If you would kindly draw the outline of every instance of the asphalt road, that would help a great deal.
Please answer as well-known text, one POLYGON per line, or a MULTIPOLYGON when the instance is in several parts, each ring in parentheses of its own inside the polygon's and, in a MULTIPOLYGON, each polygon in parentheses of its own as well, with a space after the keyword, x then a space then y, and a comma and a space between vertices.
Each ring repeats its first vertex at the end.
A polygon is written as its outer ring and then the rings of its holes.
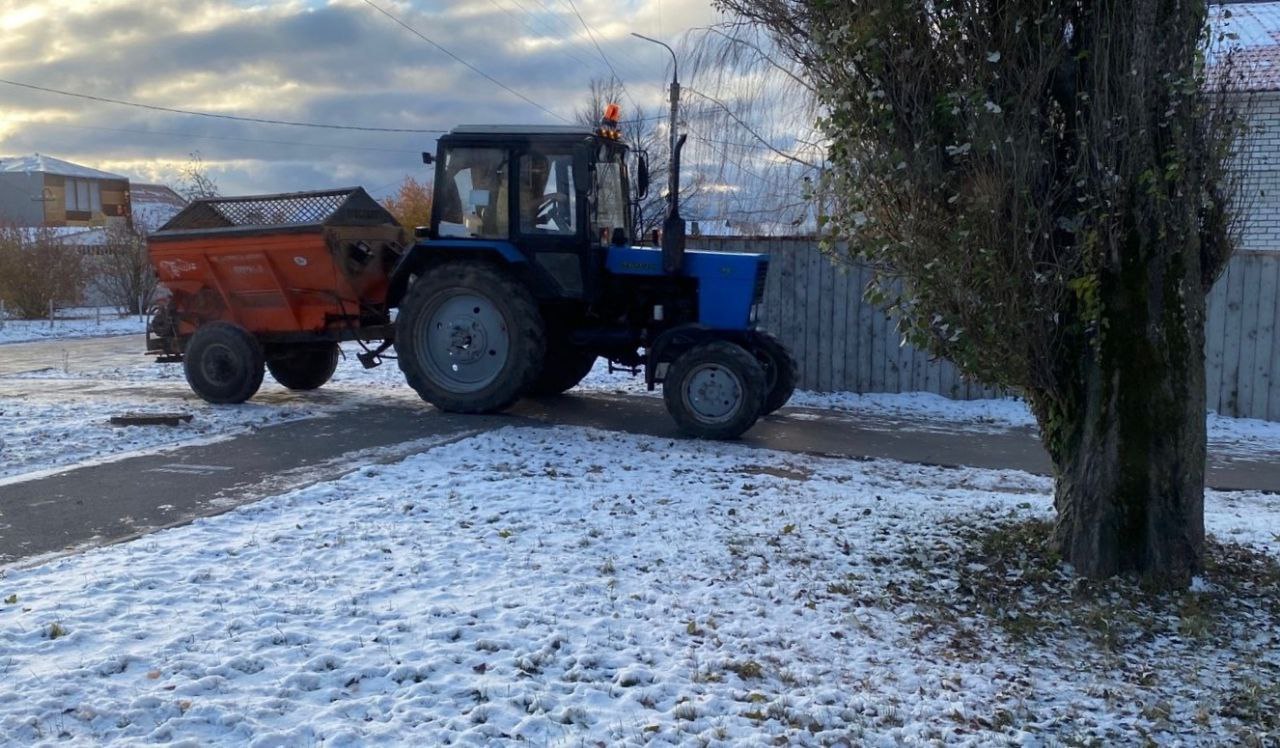
MULTIPOLYGON (((593 394, 523 401, 507 414, 492 416, 461 416, 443 413, 413 400, 384 405, 367 403, 329 415, 275 425, 223 441, 81 467, 22 482, 0 482, 0 565, 124 539, 220 512, 303 485, 334 478, 370 463, 394 461, 445 442, 503 426, 585 426, 672 439, 680 438, 659 398, 593 394)), ((739 442, 747 446, 855 459, 884 458, 937 465, 1019 470, 1047 474, 1051 464, 1031 429, 993 430, 989 434, 951 428, 947 424, 915 422, 882 416, 788 408, 762 421, 739 442)), ((1218 455, 1210 457, 1209 485, 1222 489, 1280 490, 1280 455, 1218 455)), ((119 356, 123 340, 83 342, 76 361, 104 361, 119 356)), ((10 350, 20 346, 0 346, 0 363, 10 350)), ((38 357, 38 349, 26 352, 29 364, 38 357)), ((11 378, 3 389, 21 385, 11 378)))

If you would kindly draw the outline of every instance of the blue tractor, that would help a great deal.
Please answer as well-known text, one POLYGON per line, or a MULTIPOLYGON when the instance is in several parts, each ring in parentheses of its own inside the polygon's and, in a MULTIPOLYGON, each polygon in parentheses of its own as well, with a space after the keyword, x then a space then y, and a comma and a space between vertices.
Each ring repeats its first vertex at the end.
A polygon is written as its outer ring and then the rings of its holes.
MULTIPOLYGON (((734 439, 789 399, 796 381, 794 360, 775 338, 755 328, 769 260, 766 255, 686 251, 676 195, 671 195, 663 246, 638 246, 633 227, 633 202, 648 191, 648 168, 643 156, 638 156, 634 191, 628 168, 628 150, 615 128, 465 126, 442 136, 435 155, 424 154, 424 161, 435 164, 435 196, 430 225, 416 230, 417 242, 405 252, 392 273, 388 303, 399 308, 393 344, 406 379, 423 399, 449 412, 486 413, 504 410, 522 396, 550 396, 578 385, 600 357, 631 371, 642 369, 650 391, 662 384, 666 406, 682 431, 697 438, 734 439)), ((671 168, 678 174, 678 147, 671 168)))

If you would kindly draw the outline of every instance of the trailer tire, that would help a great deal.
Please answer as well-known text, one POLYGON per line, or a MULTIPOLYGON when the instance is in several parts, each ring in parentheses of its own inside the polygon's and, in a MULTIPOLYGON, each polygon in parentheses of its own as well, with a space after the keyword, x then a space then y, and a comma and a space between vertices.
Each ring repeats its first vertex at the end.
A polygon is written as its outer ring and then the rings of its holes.
POLYGON ((725 440, 737 438, 753 426, 762 413, 766 391, 766 379, 764 369, 756 357, 740 346, 726 341, 714 341, 689 348, 671 363, 663 383, 663 394, 668 411, 683 432, 696 438, 725 440))
POLYGON ((266 367, 276 382, 291 390, 298 391, 309 391, 317 389, 327 383, 332 377, 339 363, 340 349, 337 343, 327 343, 316 345, 292 345, 287 347, 278 355, 267 360, 266 367))
POLYGON ((798 371, 796 362, 784 345, 774 335, 761 331, 754 331, 746 341, 746 347, 760 362, 766 373, 766 393, 764 405, 761 415, 769 415, 784 406, 789 400, 794 392, 798 379, 798 371))
POLYGON ((463 413, 491 413, 506 409, 532 386, 543 366, 546 345, 544 322, 532 294, 526 286, 490 263, 461 261, 437 265, 418 277, 403 296, 396 324, 395 347, 399 365, 410 386, 425 400, 443 411, 463 413))
POLYGON ((208 402, 216 404, 234 404, 243 403, 254 395, 260 387, 264 376, 264 355, 259 340, 242 327, 225 321, 216 321, 201 325, 192 336, 184 353, 184 368, 187 381, 195 393, 208 402))
POLYGON ((574 347, 560 337, 553 337, 549 342, 542 370, 526 394, 532 396, 552 396, 561 394, 579 384, 591 371, 597 359, 597 354, 574 347))

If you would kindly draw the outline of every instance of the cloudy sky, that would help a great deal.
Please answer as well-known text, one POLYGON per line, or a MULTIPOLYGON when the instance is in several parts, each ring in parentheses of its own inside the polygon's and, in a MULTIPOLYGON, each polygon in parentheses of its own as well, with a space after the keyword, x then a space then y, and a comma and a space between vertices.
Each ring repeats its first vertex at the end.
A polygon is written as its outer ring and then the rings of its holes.
MULTIPOLYGON (((610 71, 570 6, 575 4, 635 100, 647 107, 661 102, 668 55, 663 50, 629 36, 631 30, 668 39, 716 19, 708 0, 372 0, 379 6, 497 80, 549 110, 545 111, 477 74, 359 0, 0 0, 0 80, 157 106, 259 118, 379 128, 446 129, 463 122, 557 124, 582 106, 590 79, 607 77, 610 71)), ((380 195, 388 192, 407 174, 423 175, 419 152, 434 149, 434 134, 343 131, 249 123, 161 112, 86 100, 0 83, 0 157, 39 152, 128 176, 135 181, 173 182, 193 151, 199 153, 224 194, 284 191, 361 184, 380 195)))

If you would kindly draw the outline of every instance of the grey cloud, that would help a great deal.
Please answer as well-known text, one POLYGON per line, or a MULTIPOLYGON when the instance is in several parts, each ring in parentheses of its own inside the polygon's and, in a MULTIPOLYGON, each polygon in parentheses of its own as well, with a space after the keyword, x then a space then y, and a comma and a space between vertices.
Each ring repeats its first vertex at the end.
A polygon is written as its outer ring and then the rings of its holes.
MULTIPOLYGON (((157 101, 146 92, 163 83, 212 73, 215 78, 202 89, 213 94, 271 80, 297 82, 303 92, 255 103, 252 111, 234 112, 253 116, 385 127, 447 128, 462 122, 548 122, 547 115, 479 77, 364 5, 327 5, 281 18, 245 11, 208 30, 191 33, 175 31, 183 14, 230 7, 226 0, 198 2, 139 2, 137 6, 65 14, 40 26, 43 38, 55 37, 75 54, 44 65, 33 60, 42 48, 38 38, 0 40, 0 54, 8 62, 0 76, 68 90, 187 108, 200 108, 195 101, 157 101)), ((0 86, 0 101, 7 110, 56 110, 75 113, 69 124, 186 134, 145 134, 31 126, 0 141, 0 153, 43 151, 89 163, 156 160, 182 162, 190 151, 199 150, 208 163, 247 161, 252 167, 217 166, 224 191, 270 191, 333 184, 333 174, 362 175, 385 184, 406 173, 423 175, 417 152, 434 148, 434 136, 331 132, 230 122, 128 109, 0 86), (202 139, 198 136, 274 140, 307 145, 202 139), (361 146, 399 151, 349 150, 338 146, 361 146)), ((524 50, 508 42, 530 30, 495 9, 480 17, 411 11, 407 21, 522 93, 569 116, 582 100, 589 79, 608 74, 602 63, 589 68, 554 48, 524 50)), ((577 39, 571 51, 583 60, 599 60, 586 39, 577 39)), ((655 59, 651 74, 659 78, 663 60, 655 59)), ((650 60, 642 50, 633 56, 642 61, 650 60)))

